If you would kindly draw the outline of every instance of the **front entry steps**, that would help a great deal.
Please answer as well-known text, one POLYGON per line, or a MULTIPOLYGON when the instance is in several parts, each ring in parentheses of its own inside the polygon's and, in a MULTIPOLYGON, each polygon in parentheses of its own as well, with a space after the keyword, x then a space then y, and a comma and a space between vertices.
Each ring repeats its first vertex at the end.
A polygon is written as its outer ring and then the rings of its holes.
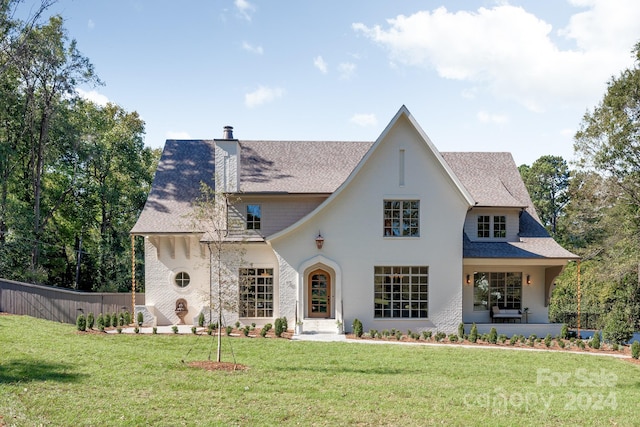
POLYGON ((328 319, 306 318, 302 320, 302 334, 316 334, 320 333, 325 334, 342 334, 342 328, 339 328, 335 318, 328 319))

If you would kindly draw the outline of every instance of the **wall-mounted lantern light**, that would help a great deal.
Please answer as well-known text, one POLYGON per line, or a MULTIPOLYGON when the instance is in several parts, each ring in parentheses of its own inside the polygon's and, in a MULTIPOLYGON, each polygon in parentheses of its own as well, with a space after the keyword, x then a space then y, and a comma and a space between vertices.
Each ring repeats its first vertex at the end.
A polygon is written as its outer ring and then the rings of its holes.
POLYGON ((527 274, 526 279, 526 283, 527 285, 531 285, 531 279, 529 274, 527 274))
POLYGON ((472 275, 468 274, 466 276, 466 283, 467 285, 471 284, 471 276, 472 275))
POLYGON ((324 243, 324 239, 320 233, 320 231, 318 235, 315 239, 316 245, 318 250, 322 249, 324 243))

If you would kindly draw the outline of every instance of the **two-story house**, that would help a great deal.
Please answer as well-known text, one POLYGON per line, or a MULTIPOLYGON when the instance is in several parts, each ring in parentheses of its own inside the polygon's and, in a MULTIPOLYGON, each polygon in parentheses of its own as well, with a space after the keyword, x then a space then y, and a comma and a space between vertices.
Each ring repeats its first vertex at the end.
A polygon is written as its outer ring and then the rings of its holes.
POLYGON ((226 214, 231 225, 224 235, 230 247, 243 246, 242 265, 229 265, 234 278, 225 285, 238 300, 237 309, 225 314, 226 323, 265 324, 279 317, 302 321, 305 331, 336 331, 337 321, 348 329, 356 317, 369 329, 456 331, 460 322, 490 324, 492 307, 529 311, 519 321, 548 326, 548 304, 554 281, 568 261, 578 258, 557 244, 542 227, 510 153, 456 152, 440 153, 404 105, 375 142, 291 141, 249 141, 234 139, 232 128, 226 126, 222 139, 166 142, 149 197, 132 234, 145 237, 146 311, 158 325, 178 324, 180 313, 187 323, 194 322, 200 312, 209 313, 212 277, 216 273, 207 244, 213 234, 188 219, 203 180, 231 197, 226 214), (176 312, 178 301, 185 313, 176 312))

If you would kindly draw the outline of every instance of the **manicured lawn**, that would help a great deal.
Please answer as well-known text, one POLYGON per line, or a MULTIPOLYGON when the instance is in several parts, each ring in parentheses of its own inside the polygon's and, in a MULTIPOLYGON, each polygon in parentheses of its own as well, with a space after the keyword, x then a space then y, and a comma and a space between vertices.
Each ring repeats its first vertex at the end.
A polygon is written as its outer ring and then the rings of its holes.
POLYGON ((628 426, 640 424, 640 366, 616 358, 564 353, 474 349, 439 346, 404 346, 389 344, 317 343, 268 338, 224 338, 224 359, 230 362, 232 349, 238 362, 249 366, 250 370, 237 372, 210 372, 188 367, 184 362, 207 359, 215 344, 210 336, 78 334, 73 326, 15 316, 0 316, 0 425, 104 426, 127 425, 365 425, 607 425, 628 426))

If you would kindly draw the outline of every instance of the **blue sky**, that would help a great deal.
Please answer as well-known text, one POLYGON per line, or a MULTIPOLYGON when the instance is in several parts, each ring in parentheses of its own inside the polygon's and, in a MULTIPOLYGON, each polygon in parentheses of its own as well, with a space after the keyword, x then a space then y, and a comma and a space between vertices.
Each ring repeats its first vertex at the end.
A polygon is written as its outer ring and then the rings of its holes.
POLYGON ((220 138, 224 125, 233 125, 236 139, 293 140, 375 140, 400 107, 405 104, 440 151, 511 151, 517 164, 530 163, 547 153, 573 159, 573 136, 585 112, 595 106, 605 92, 608 78, 633 65, 632 46, 640 40, 640 0, 415 1, 345 0, 302 1, 294 0, 164 1, 59 0, 48 12, 62 14, 69 37, 77 40, 79 50, 92 61, 105 86, 82 88, 81 94, 100 103, 113 102, 130 111, 137 111, 146 123, 146 145, 160 148, 167 138, 220 138))

